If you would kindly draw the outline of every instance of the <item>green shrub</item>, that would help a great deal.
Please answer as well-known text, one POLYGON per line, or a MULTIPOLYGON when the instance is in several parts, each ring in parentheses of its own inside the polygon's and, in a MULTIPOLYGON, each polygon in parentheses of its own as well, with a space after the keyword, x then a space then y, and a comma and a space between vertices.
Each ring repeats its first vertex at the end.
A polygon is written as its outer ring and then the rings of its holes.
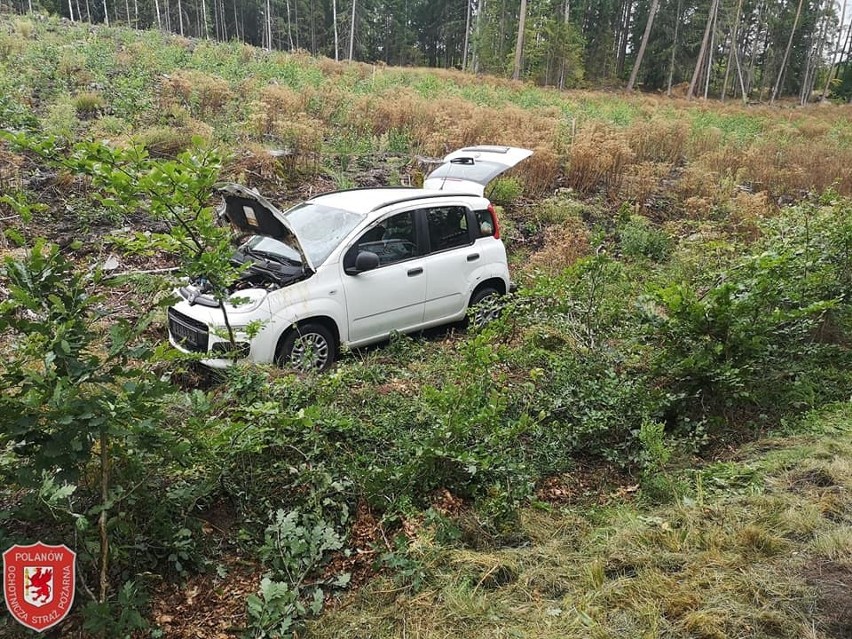
POLYGON ((647 219, 641 216, 633 216, 619 229, 619 241, 622 252, 629 257, 638 258, 646 258, 657 262, 665 260, 669 255, 672 249, 672 240, 663 230, 653 227, 647 219))
POLYGON ((487 197, 495 204, 503 206, 509 206, 519 198, 523 192, 523 186, 517 178, 513 177, 502 177, 494 180, 488 187, 487 197))

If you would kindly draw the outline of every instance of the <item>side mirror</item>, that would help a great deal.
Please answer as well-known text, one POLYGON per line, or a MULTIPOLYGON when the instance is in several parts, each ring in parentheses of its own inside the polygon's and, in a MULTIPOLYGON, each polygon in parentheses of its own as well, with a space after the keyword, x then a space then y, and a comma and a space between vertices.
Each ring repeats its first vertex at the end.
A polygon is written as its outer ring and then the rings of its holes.
POLYGON ((369 251, 361 251, 357 255, 353 269, 347 269, 347 274, 356 274, 362 272, 373 270, 379 266, 379 258, 376 253, 369 251))

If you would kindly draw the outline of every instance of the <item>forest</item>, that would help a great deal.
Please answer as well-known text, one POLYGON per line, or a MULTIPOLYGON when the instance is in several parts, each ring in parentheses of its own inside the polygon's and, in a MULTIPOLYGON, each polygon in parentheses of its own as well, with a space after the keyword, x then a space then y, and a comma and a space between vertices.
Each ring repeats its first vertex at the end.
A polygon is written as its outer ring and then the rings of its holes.
POLYGON ((754 101, 772 101, 787 96, 803 103, 828 97, 852 99, 851 29, 852 9, 845 0, 495 0, 249 0, 5 0, 18 12, 41 10, 76 21, 161 29, 185 37, 228 41, 234 39, 269 49, 305 52, 338 60, 352 60, 398 66, 427 66, 526 79, 541 85, 561 88, 623 86, 650 92, 754 101))

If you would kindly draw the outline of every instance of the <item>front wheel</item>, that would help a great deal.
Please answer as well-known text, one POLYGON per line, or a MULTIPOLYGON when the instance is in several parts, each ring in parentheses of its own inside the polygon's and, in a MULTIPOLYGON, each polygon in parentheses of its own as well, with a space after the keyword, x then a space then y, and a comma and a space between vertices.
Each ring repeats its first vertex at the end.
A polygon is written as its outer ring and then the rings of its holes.
POLYGON ((320 372, 327 370, 335 360, 336 352, 336 343, 332 334, 323 324, 313 323, 308 323, 294 327, 287 335, 281 343, 276 358, 276 362, 279 366, 291 368, 299 372, 307 372, 311 371, 320 372))
POLYGON ((500 298, 501 294, 497 289, 490 286, 485 286, 474 293, 471 298, 469 306, 472 311, 470 321, 473 326, 477 327, 481 327, 493 321, 499 317, 501 310, 500 298))

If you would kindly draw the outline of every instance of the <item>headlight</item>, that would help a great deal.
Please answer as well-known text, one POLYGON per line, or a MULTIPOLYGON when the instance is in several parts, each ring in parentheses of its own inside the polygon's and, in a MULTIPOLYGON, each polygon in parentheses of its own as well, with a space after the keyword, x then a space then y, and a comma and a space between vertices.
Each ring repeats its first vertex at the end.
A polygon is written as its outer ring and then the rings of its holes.
POLYGON ((229 297, 226 303, 227 310, 238 313, 245 313, 253 311, 260 307, 267 295, 267 291, 260 289, 247 289, 236 292, 229 297))

